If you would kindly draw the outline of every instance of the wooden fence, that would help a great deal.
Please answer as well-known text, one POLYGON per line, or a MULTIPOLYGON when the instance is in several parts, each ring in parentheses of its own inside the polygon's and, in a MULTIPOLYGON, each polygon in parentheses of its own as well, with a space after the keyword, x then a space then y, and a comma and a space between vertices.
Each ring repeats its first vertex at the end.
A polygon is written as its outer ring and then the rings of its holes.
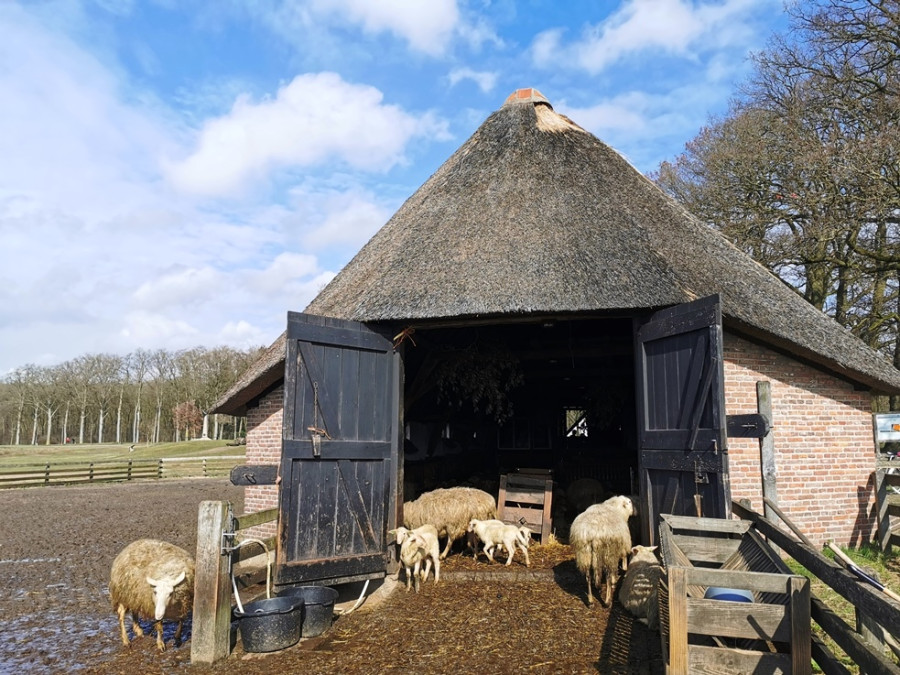
POLYGON ((246 461, 244 456, 210 456, 203 457, 113 460, 10 465, 0 468, 0 488, 15 488, 57 485, 71 485, 129 480, 198 477, 227 477, 233 467, 246 461))
MULTIPOLYGON (((787 534, 766 517, 751 510, 748 503, 733 502, 733 513, 740 518, 752 521, 759 532, 855 607, 857 616, 857 626, 855 630, 814 594, 811 599, 811 618, 860 668, 859 672, 868 675, 900 675, 900 668, 885 655, 885 642, 895 651, 900 639, 900 604, 875 588, 861 581, 850 572, 825 556, 808 543, 787 534)), ((850 673, 820 639, 812 638, 812 657, 826 675, 850 673)))
MULTIPOLYGON (((191 663, 212 663, 227 657, 231 649, 232 591, 237 589, 237 580, 231 585, 235 567, 238 563, 260 554, 258 547, 244 547, 245 543, 258 542, 264 547, 268 563, 272 560, 275 544, 275 537, 262 540, 244 537, 240 533, 252 527, 277 520, 278 508, 237 516, 233 514, 231 502, 204 501, 199 505, 191 646, 191 663)), ((254 576, 248 582, 256 581, 254 576)))
POLYGON ((892 520, 892 518, 900 518, 900 496, 892 488, 900 488, 900 474, 887 473, 892 467, 881 467, 876 470, 876 503, 878 511, 878 536, 880 547, 885 553, 890 553, 892 546, 900 546, 900 521, 892 520))

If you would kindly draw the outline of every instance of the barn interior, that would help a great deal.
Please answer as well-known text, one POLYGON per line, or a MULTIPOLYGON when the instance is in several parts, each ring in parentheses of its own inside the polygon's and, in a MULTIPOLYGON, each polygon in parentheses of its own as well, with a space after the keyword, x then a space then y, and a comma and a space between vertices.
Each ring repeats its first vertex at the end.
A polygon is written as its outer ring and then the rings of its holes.
MULTIPOLYGON (((553 507, 554 529, 564 530, 583 504, 572 504, 570 487, 578 480, 588 478, 600 482, 604 494, 636 494, 638 457, 635 400, 633 328, 632 318, 561 319, 556 317, 530 322, 417 329, 404 337, 405 391, 404 500, 436 488, 463 485, 478 487, 496 495, 501 475, 530 470, 548 471, 554 482, 553 507)), ((590 494, 589 501, 599 501, 601 494, 590 494)), ((582 480, 579 487, 597 484, 582 480)))

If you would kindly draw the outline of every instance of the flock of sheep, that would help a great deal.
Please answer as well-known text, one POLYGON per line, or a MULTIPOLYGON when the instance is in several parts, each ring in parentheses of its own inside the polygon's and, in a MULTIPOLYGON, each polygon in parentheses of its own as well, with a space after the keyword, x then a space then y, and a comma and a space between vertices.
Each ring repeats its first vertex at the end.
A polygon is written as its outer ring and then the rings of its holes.
MULTIPOLYGON (((593 587, 600 591, 605 587, 601 603, 608 608, 618 581, 620 565, 626 573, 618 596, 622 605, 652 629, 658 627, 657 588, 662 570, 654 552, 656 547, 633 546, 629 519, 635 514, 632 499, 620 494, 595 504, 601 497, 600 491, 585 481, 571 491, 570 500, 579 511, 570 528, 569 541, 574 551, 576 567, 586 578, 588 605, 594 602, 593 587)), ((479 489, 468 487, 434 489, 404 504, 404 526, 392 531, 400 548, 399 559, 405 573, 407 592, 412 583, 418 593, 420 581, 425 581, 433 567, 435 584, 439 581, 441 560, 446 557, 454 543, 467 535, 475 557, 481 543, 489 560, 494 561, 493 554, 501 549, 506 550, 506 565, 510 565, 517 550, 523 551, 526 566, 530 565, 528 549, 532 534, 527 527, 518 527, 496 519, 496 506, 493 496, 479 489), (443 551, 439 550, 439 537, 447 539, 443 551)))
MULTIPOLYGON (((493 496, 479 489, 468 487, 434 489, 404 504, 404 526, 391 531, 400 547, 399 559, 406 575, 406 589, 414 584, 416 593, 433 568, 435 584, 440 580, 440 560, 445 558, 455 543, 466 537, 476 557, 480 544, 490 561, 502 549, 506 551, 506 565, 510 565, 517 551, 523 552, 526 566, 530 565, 528 549, 532 534, 528 528, 508 524, 496 519, 496 504, 493 496), (440 549, 439 538, 446 538, 444 549, 440 549)), ((633 501, 627 496, 613 496, 599 503, 590 503, 598 494, 587 494, 582 497, 588 504, 575 500, 579 512, 570 527, 569 540, 574 551, 576 567, 586 578, 588 604, 594 603, 593 588, 600 592, 606 582, 601 604, 609 607, 618 578, 620 564, 625 574, 618 598, 623 606, 651 628, 658 626, 656 591, 662 570, 654 552, 655 547, 633 546, 629 521, 634 513, 633 501)), ((109 588, 112 605, 118 616, 123 645, 130 645, 124 618, 130 612, 135 636, 144 635, 138 620, 154 621, 157 646, 163 651, 162 620, 178 621, 174 644, 180 645, 183 622, 191 613, 193 602, 194 560, 188 552, 167 542, 143 538, 126 546, 113 560, 109 588)))

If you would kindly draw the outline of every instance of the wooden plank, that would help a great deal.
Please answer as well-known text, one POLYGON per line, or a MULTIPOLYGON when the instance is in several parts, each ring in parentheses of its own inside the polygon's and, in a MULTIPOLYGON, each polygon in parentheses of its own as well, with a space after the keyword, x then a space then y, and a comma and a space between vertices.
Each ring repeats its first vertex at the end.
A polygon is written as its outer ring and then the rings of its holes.
POLYGON ((669 525, 672 531, 681 530, 692 530, 700 534, 711 532, 742 534, 748 531, 754 522, 747 520, 739 520, 719 518, 701 518, 671 514, 662 514, 661 516, 669 525))
POLYGON ((791 580, 796 577, 790 575, 734 570, 715 569, 692 567, 685 572, 688 585, 712 586, 742 589, 762 593, 775 593, 787 595, 790 591, 791 580))
POLYGON ((730 558, 739 547, 741 540, 721 537, 710 537, 684 536, 675 534, 672 539, 693 563, 714 563, 720 565, 730 558))
MULTIPOLYGON (((767 426, 766 433, 759 438, 761 475, 763 498, 768 499, 774 504, 778 504, 777 485, 777 471, 775 457, 774 435, 771 430, 773 417, 771 389, 771 383, 767 381, 758 381, 756 385, 757 393, 757 405, 759 413, 764 419, 767 426)), ((773 509, 767 503, 764 513, 772 522, 777 523, 773 509)))
POLYGON ((359 459, 378 460, 387 458, 390 454, 391 446, 390 441, 376 441, 334 440, 322 439, 319 448, 320 453, 318 457, 314 454, 312 442, 308 436, 299 440, 287 439, 283 440, 283 456, 290 459, 315 460, 330 460, 359 459))
POLYGON ((277 571, 275 584, 279 585, 321 580, 327 583, 343 583, 344 578, 368 574, 367 578, 380 578, 385 576, 383 565, 385 558, 385 552, 365 555, 323 560, 303 561, 279 566, 277 571), (373 567, 381 565, 383 569, 373 571, 373 567))
POLYGON ((329 345, 386 352, 392 349, 391 341, 378 333, 366 327, 359 328, 360 324, 331 320, 327 326, 310 323, 302 319, 300 313, 288 312, 288 339, 297 339, 312 343, 323 343, 329 345))
POLYGON ((528 525, 530 529, 535 532, 539 531, 542 525, 543 513, 542 509, 537 509, 512 506, 508 503, 504 507, 502 517, 498 516, 499 519, 512 524, 521 525, 528 525))
POLYGON ((711 647, 692 645, 690 649, 689 667, 691 675, 717 675, 743 673, 764 673, 768 675, 786 675, 791 674, 791 662, 789 654, 765 653, 718 647, 711 647))
POLYGON ((213 663, 227 657, 230 651, 230 636, 231 610, 229 578, 230 572, 230 557, 222 553, 222 532, 231 528, 231 506, 229 502, 213 501, 202 501, 199 506, 197 536, 191 645, 191 663, 213 663))
POLYGON ((278 507, 240 515, 235 517, 234 522, 235 531, 246 529, 268 522, 276 520, 278 516, 278 507))
POLYGON ((275 485, 278 477, 278 471, 279 467, 276 465, 242 465, 233 467, 230 472, 230 482, 234 485, 240 486, 261 485, 275 485))
MULTIPOLYGON (((726 416, 726 429, 728 438, 756 438, 760 439, 766 436, 770 430, 770 426, 766 417, 759 413, 752 413, 748 414, 735 414, 726 416)), ((759 382, 756 384, 769 384, 759 382)))
POLYGON ((747 603, 698 598, 687 600, 687 613, 688 633, 692 634, 722 637, 743 638, 789 642, 791 638, 791 628, 790 615, 787 608, 781 605, 770 605, 755 603, 747 603))
POLYGON ((792 675, 806 675, 811 673, 811 637, 810 582, 806 577, 792 576, 790 586, 790 599, 791 657, 792 675))
POLYGON ((689 675, 687 604, 686 568, 668 568, 669 604, 669 644, 668 675, 689 675))
POLYGON ((505 498, 506 502, 518 502, 518 503, 535 505, 542 508, 545 500, 545 494, 543 488, 539 491, 523 491, 516 489, 508 489, 505 498))

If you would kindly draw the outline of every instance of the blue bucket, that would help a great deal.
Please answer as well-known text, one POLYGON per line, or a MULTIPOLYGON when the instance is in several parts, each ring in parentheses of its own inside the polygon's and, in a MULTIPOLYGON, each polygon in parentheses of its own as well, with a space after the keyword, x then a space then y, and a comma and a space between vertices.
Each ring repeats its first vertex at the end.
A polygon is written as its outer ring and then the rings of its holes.
POLYGON ((714 587, 709 587, 705 593, 704 598, 737 602, 753 602, 753 594, 749 591, 741 589, 714 587))

